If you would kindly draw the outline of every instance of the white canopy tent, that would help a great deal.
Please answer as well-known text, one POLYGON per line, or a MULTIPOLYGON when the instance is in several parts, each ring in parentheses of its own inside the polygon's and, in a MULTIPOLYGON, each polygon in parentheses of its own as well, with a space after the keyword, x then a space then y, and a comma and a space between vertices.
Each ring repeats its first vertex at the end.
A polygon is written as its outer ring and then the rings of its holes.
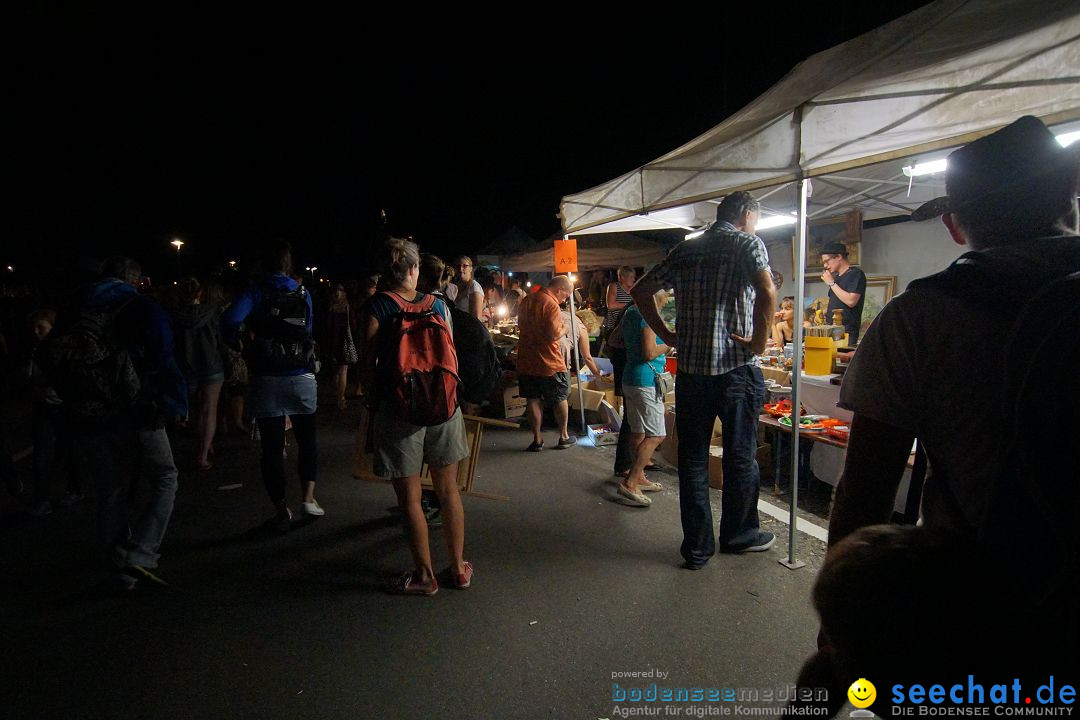
MULTIPOLYGON (((1026 114, 1041 117, 1050 126, 1080 121, 1080 5, 1073 0, 939 0, 864 35, 806 59, 766 93, 710 131, 651 163, 589 190, 562 198, 561 213, 565 233, 602 232, 613 224, 661 219, 673 209, 714 200, 737 190, 773 189, 756 194, 768 211, 775 200, 785 214, 792 209, 775 194, 786 184, 798 183, 798 237, 793 258, 797 297, 804 296, 806 217, 853 207, 862 208, 865 217, 906 214, 926 199, 943 193, 940 181, 920 182, 912 188, 899 168, 986 135, 1026 114), (812 206, 809 178, 814 178, 812 206)), ((797 453, 793 452, 788 567, 802 566, 796 559, 797 453)), ((802 326, 797 322, 793 348, 798 358, 802 348, 802 326)), ((799 408, 799 373, 793 373, 792 403, 799 408)))
MULTIPOLYGON (((1052 124, 1080 118, 1080 5, 1073 0, 940 0, 861 36, 808 58, 762 96, 708 132, 655 161, 597 187, 565 197, 561 205, 564 232, 572 235, 632 216, 661 219, 663 211, 719 197, 738 189, 751 190, 822 174, 847 175, 854 169, 892 159, 908 158, 966 142, 993 131, 1024 114, 1033 114, 1052 124)), ((885 203, 881 212, 895 214, 901 210, 885 203)), ((815 183, 815 197, 823 188, 815 183)))
MULTIPOLYGON (((577 239, 579 271, 610 268, 625 265, 647 267, 662 261, 667 252, 663 245, 626 233, 605 231, 604 235, 591 235, 577 239)), ((521 254, 500 257, 499 264, 505 270, 527 272, 554 272, 554 258, 551 241, 541 244, 540 248, 521 254)))

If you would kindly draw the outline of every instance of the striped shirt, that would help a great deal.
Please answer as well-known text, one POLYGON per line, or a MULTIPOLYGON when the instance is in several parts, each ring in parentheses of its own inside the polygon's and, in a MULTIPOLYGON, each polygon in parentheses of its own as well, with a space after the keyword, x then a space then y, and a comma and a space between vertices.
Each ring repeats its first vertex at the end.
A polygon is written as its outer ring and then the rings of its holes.
MULTIPOLYGON (((602 326, 603 329, 612 329, 616 324, 627 308, 626 307, 619 309, 609 309, 606 314, 602 326)), ((616 291, 616 302, 620 303, 633 304, 633 299, 629 292, 616 279, 615 283, 616 291)))
POLYGON ((756 293, 751 284, 753 276, 768 266, 768 255, 761 238, 737 230, 728 222, 717 222, 701 237, 681 242, 648 275, 668 289, 674 289, 676 296, 679 374, 722 375, 753 361, 754 353, 731 338, 732 334, 747 337, 752 336, 753 309, 756 293))

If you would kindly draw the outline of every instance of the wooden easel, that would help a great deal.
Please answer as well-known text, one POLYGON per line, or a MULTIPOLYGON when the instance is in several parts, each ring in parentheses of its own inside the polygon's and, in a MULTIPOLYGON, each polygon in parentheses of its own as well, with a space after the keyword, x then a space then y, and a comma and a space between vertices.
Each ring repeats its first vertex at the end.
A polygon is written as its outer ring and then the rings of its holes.
MULTIPOLYGON (((501 420, 468 415, 463 415, 469 452, 469 457, 458 465, 457 483, 460 492, 465 495, 490 499, 507 501, 510 497, 482 492, 474 489, 476 470, 484 433, 486 427, 499 427, 519 429, 517 424, 501 420)), ((361 417, 357 432, 352 467, 352 474, 355 478, 372 482, 389 483, 391 479, 375 475, 373 465, 374 454, 365 452, 370 413, 366 409, 361 411, 361 417)), ((421 484, 428 488, 433 487, 426 463, 421 470, 421 484)))

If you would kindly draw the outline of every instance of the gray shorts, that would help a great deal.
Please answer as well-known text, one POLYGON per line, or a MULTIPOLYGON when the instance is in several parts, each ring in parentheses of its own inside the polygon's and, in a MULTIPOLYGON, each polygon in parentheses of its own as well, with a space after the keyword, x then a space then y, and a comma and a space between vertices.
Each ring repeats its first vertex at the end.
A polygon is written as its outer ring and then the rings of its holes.
POLYGON ((460 407, 451 418, 443 424, 434 426, 416 426, 387 411, 384 406, 377 411, 372 421, 375 447, 374 468, 375 474, 380 477, 400 478, 419 475, 425 462, 430 466, 439 467, 458 462, 469 456, 463 418, 460 407))
POLYGON ((663 400, 657 398, 656 386, 640 387, 624 383, 623 388, 623 395, 626 412, 627 421, 634 431, 648 436, 659 437, 666 435, 663 400))

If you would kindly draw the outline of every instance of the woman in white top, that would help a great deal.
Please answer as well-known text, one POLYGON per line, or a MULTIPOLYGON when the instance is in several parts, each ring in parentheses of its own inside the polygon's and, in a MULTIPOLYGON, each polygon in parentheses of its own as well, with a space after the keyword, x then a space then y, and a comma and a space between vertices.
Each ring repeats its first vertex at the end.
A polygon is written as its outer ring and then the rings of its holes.
POLYGON ((483 321, 484 292, 479 283, 473 279, 473 273, 474 263, 468 255, 462 255, 455 259, 454 265, 458 272, 457 278, 446 289, 446 294, 454 303, 459 310, 469 313, 483 321))
MULTIPOLYGON (((572 326, 577 329, 578 343, 578 354, 581 364, 586 367, 598 378, 601 373, 591 353, 588 331, 580 319, 575 319, 572 326)), ((561 313, 564 326, 564 332, 560 344, 567 367, 573 369, 573 342, 571 338, 571 319, 569 310, 565 309, 561 313)))

